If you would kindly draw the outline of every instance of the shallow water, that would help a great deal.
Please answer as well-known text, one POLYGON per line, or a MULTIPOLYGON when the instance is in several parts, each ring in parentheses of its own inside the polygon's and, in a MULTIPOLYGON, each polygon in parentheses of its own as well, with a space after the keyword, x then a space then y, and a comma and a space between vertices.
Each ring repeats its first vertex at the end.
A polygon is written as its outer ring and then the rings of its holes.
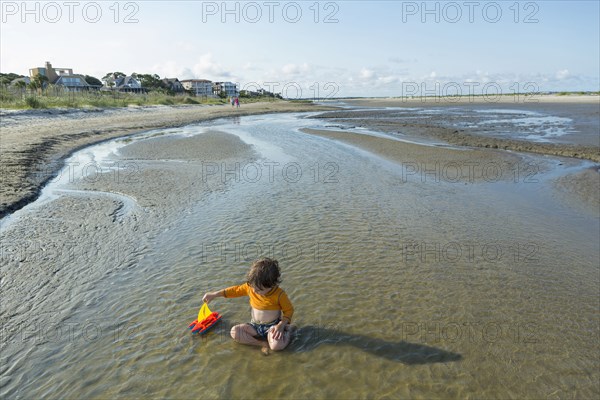
MULTIPOLYGON (((208 398, 588 398, 600 394, 598 349, 599 215, 571 209, 556 199, 548 180, 557 170, 526 179, 488 183, 451 182, 406 175, 402 167, 346 145, 300 132, 300 127, 319 127, 325 123, 290 114, 224 120, 172 130, 160 140, 177 141, 211 129, 236 135, 255 149, 253 159, 211 162, 156 159, 139 166, 164 171, 165 182, 141 182, 149 188, 175 184, 160 211, 147 205, 132 184, 106 188, 139 201, 114 215, 116 198, 101 195, 101 182, 81 205, 85 192, 65 193, 57 199, 24 213, 1 232, 5 238, 38 238, 36 243, 61 243, 67 235, 76 249, 100 242, 98 255, 75 251, 53 276, 61 276, 32 293, 10 292, 10 276, 29 267, 48 273, 48 260, 34 256, 30 263, 15 260, 15 252, 2 256, 3 334, 1 394, 11 398, 129 398, 133 397, 208 398), (186 326, 195 318, 203 293, 241 282, 251 260, 264 255, 278 258, 283 272, 283 285, 294 305, 298 336, 286 351, 263 357, 258 349, 239 345, 228 338, 228 326, 250 319, 247 299, 216 299, 210 307, 224 316, 222 324, 203 338, 190 333, 186 326), (16 315, 30 317, 25 323, 11 324, 16 315), (55 227, 50 236, 42 231, 45 223, 55 227), (95 228, 84 229, 88 219, 95 228)), ((82 190, 88 183, 74 181, 64 190, 82 190)), ((133 153, 141 142, 128 143, 133 153)), ((108 157, 118 162, 125 152, 108 157)))
MULTIPOLYGON (((562 104, 529 104, 502 105, 486 104, 468 104, 452 106, 406 107, 377 107, 363 108, 348 106, 343 109, 329 114, 341 118, 347 125, 373 122, 384 125, 392 121, 397 121, 399 125, 408 124, 439 126, 455 129, 465 129, 473 134, 504 139, 510 139, 544 143, 598 145, 599 115, 600 110, 597 104, 566 105, 562 104)), ((392 128, 390 133, 395 133, 392 128)))

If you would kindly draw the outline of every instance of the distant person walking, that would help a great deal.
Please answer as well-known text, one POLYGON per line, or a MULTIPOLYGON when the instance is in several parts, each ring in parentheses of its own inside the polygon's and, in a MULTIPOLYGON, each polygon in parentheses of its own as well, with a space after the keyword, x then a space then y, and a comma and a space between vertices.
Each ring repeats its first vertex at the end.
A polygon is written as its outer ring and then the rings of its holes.
POLYGON ((234 97, 231 97, 230 100, 232 108, 234 108, 235 102, 235 101, 234 97))
POLYGON ((235 99, 235 104, 238 109, 240 106, 239 99, 237 96, 235 99))

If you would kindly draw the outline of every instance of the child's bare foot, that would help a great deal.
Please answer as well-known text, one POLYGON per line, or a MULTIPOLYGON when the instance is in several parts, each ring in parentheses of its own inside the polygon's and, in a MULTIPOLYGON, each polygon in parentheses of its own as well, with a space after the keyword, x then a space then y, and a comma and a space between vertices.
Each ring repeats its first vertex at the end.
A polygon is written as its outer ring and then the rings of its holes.
POLYGON ((266 356, 268 356, 270 353, 269 347, 267 346, 263 346, 261 349, 261 353, 266 356))

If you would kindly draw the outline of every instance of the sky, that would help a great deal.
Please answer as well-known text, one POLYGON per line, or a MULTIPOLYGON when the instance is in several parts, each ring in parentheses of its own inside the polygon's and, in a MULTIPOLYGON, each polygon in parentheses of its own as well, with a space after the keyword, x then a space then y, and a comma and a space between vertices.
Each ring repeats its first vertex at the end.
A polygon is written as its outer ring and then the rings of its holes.
POLYGON ((28 75, 30 68, 43 66, 47 60, 55 67, 72 68, 74 72, 101 78, 109 72, 157 74, 161 77, 236 82, 243 89, 265 88, 291 98, 327 98, 347 96, 478 95, 557 91, 600 91, 600 1, 595 1, 361 1, 75 1, 29 2, 1 0, 0 72, 28 75))

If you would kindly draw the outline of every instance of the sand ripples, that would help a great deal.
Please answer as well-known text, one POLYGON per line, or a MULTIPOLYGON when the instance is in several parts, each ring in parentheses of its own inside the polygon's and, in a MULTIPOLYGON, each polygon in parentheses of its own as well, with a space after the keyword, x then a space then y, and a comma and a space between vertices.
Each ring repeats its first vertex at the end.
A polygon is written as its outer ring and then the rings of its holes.
MULTIPOLYGON (((131 398, 144 396, 229 398, 250 397, 334 398, 511 396, 517 393, 540 397, 556 393, 563 395, 575 384, 584 395, 594 395, 595 360, 588 354, 596 339, 594 335, 596 272, 590 262, 595 256, 594 223, 573 223, 575 214, 546 198, 548 188, 500 184, 460 186, 444 183, 401 183, 395 165, 359 150, 322 138, 303 134, 296 129, 312 122, 280 116, 242 119, 238 125, 221 122, 214 128, 232 135, 211 134, 208 142, 190 135, 177 153, 182 162, 163 161, 161 149, 132 145, 125 154, 131 161, 150 148, 155 160, 145 157, 139 183, 124 186, 76 184, 77 190, 93 190, 82 204, 78 196, 64 196, 11 228, 11 237, 24 238, 36 231, 43 246, 70 234, 80 252, 71 258, 23 261, 17 256, 2 264, 2 296, 15 302, 2 306, 2 321, 15 330, 37 310, 47 312, 43 321, 72 329, 73 336, 50 337, 46 330, 41 345, 32 340, 30 324, 26 340, 13 336, 3 348, 2 392, 10 397, 26 396, 131 398), (295 305, 298 336, 287 351, 264 358, 257 349, 237 345, 228 338, 229 326, 249 319, 247 300, 215 300, 210 306, 224 315, 222 323, 206 337, 192 336, 185 327, 195 318, 203 293, 243 281, 249 262, 260 256, 278 257, 283 270, 283 285, 295 305), (234 175, 202 175, 202 156, 224 163, 232 172, 240 162, 240 180, 234 175), (249 162, 263 167, 263 179, 250 179, 241 172, 249 162), (221 162, 210 143, 228 147, 221 162), (80 249, 99 247, 92 257, 80 249), (239 134, 251 147, 230 136, 239 134), (47 234, 52 224, 60 235, 47 234), (558 330, 556 320, 564 321, 567 326, 558 330), (562 382, 552 376, 567 376, 562 382)), ((160 137, 166 148, 177 148, 177 137, 160 137)))

